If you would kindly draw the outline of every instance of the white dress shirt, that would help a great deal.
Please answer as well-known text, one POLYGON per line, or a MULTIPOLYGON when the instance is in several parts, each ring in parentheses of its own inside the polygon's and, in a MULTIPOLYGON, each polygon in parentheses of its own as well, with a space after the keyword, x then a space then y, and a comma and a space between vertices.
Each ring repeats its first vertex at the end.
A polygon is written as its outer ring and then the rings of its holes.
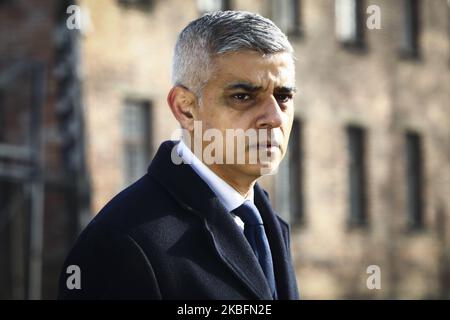
POLYGON ((248 194, 245 198, 237 191, 216 174, 201 161, 195 155, 181 139, 177 147, 177 152, 184 163, 190 164, 193 169, 213 191, 227 210, 231 213, 236 223, 242 231, 244 228, 244 224, 242 220, 231 212, 233 210, 240 206, 247 200, 254 202, 254 197, 253 188, 251 188, 248 194))

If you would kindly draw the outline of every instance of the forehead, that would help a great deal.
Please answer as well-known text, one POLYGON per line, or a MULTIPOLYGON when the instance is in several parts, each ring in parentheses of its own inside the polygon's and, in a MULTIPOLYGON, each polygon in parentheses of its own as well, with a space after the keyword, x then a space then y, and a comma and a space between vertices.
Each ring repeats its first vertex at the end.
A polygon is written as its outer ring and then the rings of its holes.
POLYGON ((213 70, 210 80, 216 84, 225 86, 232 82, 240 81, 250 83, 259 86, 266 87, 272 84, 275 86, 294 85, 295 81, 295 69, 292 55, 289 53, 279 53, 263 56, 261 53, 253 51, 243 51, 239 52, 228 53, 215 57, 213 61, 213 70))

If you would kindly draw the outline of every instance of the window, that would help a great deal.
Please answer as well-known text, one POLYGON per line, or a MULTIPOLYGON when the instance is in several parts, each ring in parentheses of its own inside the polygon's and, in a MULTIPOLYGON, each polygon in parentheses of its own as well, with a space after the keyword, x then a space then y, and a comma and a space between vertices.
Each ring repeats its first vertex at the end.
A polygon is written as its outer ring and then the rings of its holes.
POLYGON ((408 224, 410 228, 421 228, 423 225, 423 192, 422 188, 423 184, 423 166, 422 155, 421 138, 417 133, 409 132, 406 135, 406 155, 406 196, 407 208, 408 224))
POLYGON ((404 8, 403 21, 403 30, 401 48, 401 56, 407 58, 418 58, 420 53, 419 48, 419 36, 420 26, 419 15, 418 0, 404 0, 403 4, 404 8))
POLYGON ((302 36, 301 13, 301 0, 281 0, 279 1, 273 1, 273 19, 279 28, 288 35, 295 36, 302 36))
POLYGON ((133 101, 129 100, 125 102, 124 117, 123 115, 124 123, 124 150, 124 179, 126 184, 129 184, 135 181, 145 174, 150 159, 151 143, 150 102, 146 101, 133 101))
POLYGON ((363 30, 364 26, 363 19, 363 0, 335 0, 335 26, 337 39, 345 46, 361 48, 364 46, 364 34, 363 30))
POLYGON ((119 5, 120 5, 123 7, 128 9, 131 8, 146 10, 150 10, 151 9, 153 4, 154 4, 154 0, 118 0, 119 5))
POLYGON ((284 160, 280 163, 279 171, 276 178, 276 207, 281 216, 283 217, 291 223, 299 225, 304 223, 303 188, 302 189, 303 173, 302 166, 303 162, 302 149, 302 139, 301 122, 297 119, 294 120, 288 147, 284 160))
POLYGON ((232 10, 232 7, 231 0, 197 0, 197 7, 200 14, 201 15, 210 12, 221 10, 225 11, 226 10, 232 10))
POLYGON ((363 128, 352 126, 347 127, 348 150, 349 166, 349 218, 348 218, 350 226, 363 226, 367 224, 366 201, 366 185, 365 162, 365 132, 363 128))

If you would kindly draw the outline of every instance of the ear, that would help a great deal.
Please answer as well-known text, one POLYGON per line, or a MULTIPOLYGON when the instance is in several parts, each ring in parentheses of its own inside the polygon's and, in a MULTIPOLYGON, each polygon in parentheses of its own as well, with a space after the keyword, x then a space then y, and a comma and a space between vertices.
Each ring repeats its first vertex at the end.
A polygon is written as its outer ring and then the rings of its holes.
POLYGON ((196 98, 194 94, 187 89, 183 87, 179 86, 174 86, 168 94, 167 98, 167 102, 171 109, 175 117, 183 128, 189 131, 192 131, 194 127, 194 117, 193 113, 196 106, 196 98))

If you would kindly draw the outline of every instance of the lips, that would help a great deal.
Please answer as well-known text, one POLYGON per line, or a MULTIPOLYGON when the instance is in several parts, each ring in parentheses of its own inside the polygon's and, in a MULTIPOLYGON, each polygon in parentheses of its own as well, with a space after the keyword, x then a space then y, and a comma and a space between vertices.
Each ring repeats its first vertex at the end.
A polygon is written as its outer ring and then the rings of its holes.
POLYGON ((278 144, 280 143, 274 142, 268 142, 270 143, 262 144, 264 147, 264 145, 268 147, 269 148, 274 147, 278 147, 278 149, 280 145, 278 144))

